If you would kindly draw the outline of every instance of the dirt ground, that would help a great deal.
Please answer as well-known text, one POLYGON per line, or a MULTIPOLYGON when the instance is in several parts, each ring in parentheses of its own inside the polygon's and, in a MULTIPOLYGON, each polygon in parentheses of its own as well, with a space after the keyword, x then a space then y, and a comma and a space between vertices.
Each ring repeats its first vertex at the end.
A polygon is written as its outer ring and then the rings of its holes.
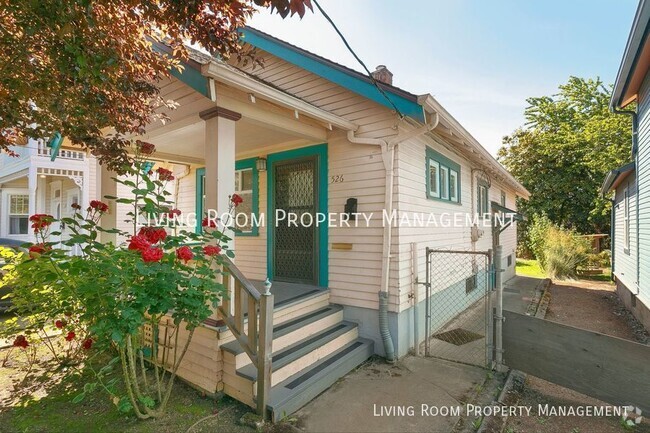
MULTIPOLYGON (((554 283, 550 288, 551 298, 545 319, 646 344, 648 343, 648 334, 624 307, 616 295, 614 285, 605 282, 579 280, 554 283)), ((537 405, 565 406, 608 405, 603 402, 532 376, 528 376, 525 385, 518 395, 519 399, 515 404, 534 407, 530 416, 522 416, 510 417, 503 431, 507 433, 610 433, 631 431, 622 425, 620 417, 603 418, 570 416, 564 417, 546 417, 537 415, 537 405)), ((632 429, 636 432, 650 432, 650 421, 646 418, 639 426, 632 429)))

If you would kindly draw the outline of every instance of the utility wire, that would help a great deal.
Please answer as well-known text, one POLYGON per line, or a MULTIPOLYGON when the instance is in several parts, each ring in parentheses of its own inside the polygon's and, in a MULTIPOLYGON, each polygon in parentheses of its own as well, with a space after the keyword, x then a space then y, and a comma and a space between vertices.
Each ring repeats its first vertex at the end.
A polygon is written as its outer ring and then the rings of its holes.
POLYGON ((323 9, 320 5, 317 0, 312 0, 316 7, 330 24, 339 36, 349 51, 364 69, 366 72, 372 83, 398 114, 400 118, 403 118, 404 116, 395 104, 381 87, 370 71, 365 64, 361 59, 355 52, 351 47, 346 39, 331 18, 323 9))

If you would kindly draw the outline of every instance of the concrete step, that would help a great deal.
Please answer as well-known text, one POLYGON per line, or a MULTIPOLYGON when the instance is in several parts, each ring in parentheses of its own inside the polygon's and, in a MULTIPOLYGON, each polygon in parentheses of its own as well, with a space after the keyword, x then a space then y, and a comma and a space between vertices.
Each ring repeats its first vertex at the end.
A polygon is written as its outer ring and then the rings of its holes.
MULTIPOLYGON (((279 303, 274 306, 274 316, 273 320, 274 328, 285 322, 290 321, 299 317, 313 312, 326 307, 329 305, 329 290, 315 290, 297 299, 292 299, 279 303)), ((219 344, 224 345, 235 340, 234 336, 227 326, 223 326, 218 329, 219 333, 219 344)), ((247 323, 247 318, 244 322, 247 323)))
MULTIPOLYGON (((273 353, 272 360, 272 382, 270 386, 274 386, 302 370, 308 368, 320 360, 350 343, 358 338, 358 324, 344 321, 288 346, 277 352, 273 353)), ((236 375, 251 381, 255 390, 257 371, 254 365, 249 364, 236 370, 236 375)), ((224 362, 224 373, 229 374, 228 367, 224 362)))
POLYGON ((334 384, 335 382, 372 356, 374 352, 372 340, 357 338, 308 367, 294 374, 272 388, 270 395, 270 402, 267 407, 274 422, 292 414, 334 384))
MULTIPOLYGON (((293 343, 305 339, 316 334, 320 331, 331 327, 339 323, 343 320, 343 308, 338 305, 329 305, 318 310, 304 314, 293 319, 284 322, 274 327, 273 334, 273 341, 272 349, 275 354, 293 343)), ((224 363, 233 365, 235 369, 241 368, 252 362, 238 342, 234 340, 221 346, 223 354, 224 363)))

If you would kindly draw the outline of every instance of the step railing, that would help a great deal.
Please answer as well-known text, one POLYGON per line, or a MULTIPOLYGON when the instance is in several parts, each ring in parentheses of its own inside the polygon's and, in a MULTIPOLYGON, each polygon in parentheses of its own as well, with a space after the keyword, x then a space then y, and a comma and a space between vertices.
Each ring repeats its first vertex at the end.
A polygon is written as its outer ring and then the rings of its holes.
POLYGON ((274 296, 269 292, 270 284, 264 293, 260 293, 257 289, 228 258, 224 258, 224 277, 223 282, 226 287, 229 298, 224 299, 218 309, 219 314, 253 363, 257 369, 257 413, 266 420, 267 413, 266 409, 270 395, 272 368, 271 363, 272 351, 273 318, 274 296))

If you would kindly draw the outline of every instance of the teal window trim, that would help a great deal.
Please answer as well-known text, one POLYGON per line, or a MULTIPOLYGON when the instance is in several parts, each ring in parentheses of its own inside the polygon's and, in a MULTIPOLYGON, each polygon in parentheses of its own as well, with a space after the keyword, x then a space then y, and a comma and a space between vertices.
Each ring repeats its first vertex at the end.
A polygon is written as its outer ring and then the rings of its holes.
MULTIPOLYGON (((235 170, 252 169, 252 213, 259 216, 259 176, 256 164, 258 157, 236 161, 235 166, 235 170)), ((197 168, 196 173, 196 220, 197 218, 195 233, 202 233, 202 221, 204 214, 203 204, 205 168, 197 168)), ((259 227, 254 225, 251 232, 236 232, 234 236, 259 236, 259 227)))
MULTIPOLYGON (((252 214, 259 217, 259 176, 256 164, 258 157, 236 161, 235 170, 239 170, 252 169, 252 214)), ((253 224, 251 232, 237 232, 235 236, 259 236, 259 227, 253 224)))
MULTIPOLYGON (((311 146, 270 154, 267 157, 267 204, 267 272, 270 279, 273 275, 273 254, 272 254, 274 243, 273 234, 274 201, 273 203, 274 189, 273 166, 276 162, 310 156, 317 156, 318 180, 318 212, 327 213, 328 205, 328 168, 327 143, 311 146)), ((327 287, 329 274, 328 269, 328 229, 327 224, 320 224, 318 228, 318 285, 322 287, 327 287)))
POLYGON ((462 205, 461 188, 461 166, 457 163, 427 146, 426 148, 425 171, 426 197, 431 200, 441 201, 447 203, 458 205, 462 205), (430 171, 430 167, 436 167, 436 180, 438 191, 432 190, 430 171), (452 177, 456 178, 455 184, 455 189, 451 187, 452 181, 452 177), (444 185, 444 191, 442 190, 444 185))

